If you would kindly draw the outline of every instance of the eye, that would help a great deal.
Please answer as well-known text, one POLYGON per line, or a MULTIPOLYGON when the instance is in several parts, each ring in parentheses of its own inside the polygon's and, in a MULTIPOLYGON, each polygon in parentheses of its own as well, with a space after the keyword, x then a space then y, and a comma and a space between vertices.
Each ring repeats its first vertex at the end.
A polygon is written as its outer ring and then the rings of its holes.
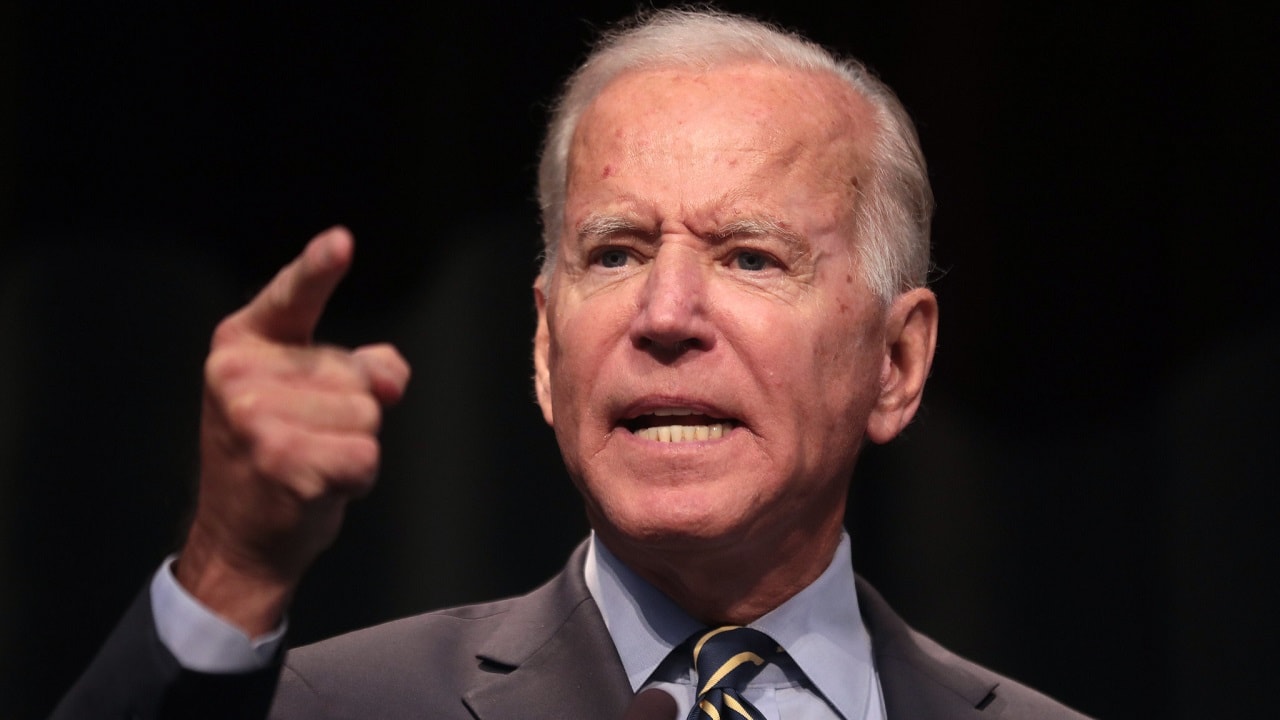
POLYGON ((776 265, 775 261, 769 256, 763 253, 748 250, 744 250, 735 254, 733 261, 737 268, 745 271, 758 272, 766 270, 776 265))
POLYGON ((599 252, 596 257, 596 262, 601 266, 607 268, 618 268, 625 267, 631 258, 625 250, 617 248, 608 248, 599 252))

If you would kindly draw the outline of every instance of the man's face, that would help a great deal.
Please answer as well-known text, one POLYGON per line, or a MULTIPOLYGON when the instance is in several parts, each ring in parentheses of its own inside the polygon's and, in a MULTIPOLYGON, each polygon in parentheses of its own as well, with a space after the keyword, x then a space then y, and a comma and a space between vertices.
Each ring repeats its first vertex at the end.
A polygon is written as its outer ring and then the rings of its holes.
POLYGON ((788 542, 809 536, 835 537, 842 522, 847 485, 886 369, 885 311, 866 286, 856 255, 853 216, 871 122, 866 103, 828 76, 747 64, 702 73, 676 69, 625 74, 609 85, 583 116, 572 143, 563 234, 550 284, 538 288, 539 326, 535 350, 540 405, 554 429, 569 471, 586 499, 589 520, 607 543, 671 549, 788 542))

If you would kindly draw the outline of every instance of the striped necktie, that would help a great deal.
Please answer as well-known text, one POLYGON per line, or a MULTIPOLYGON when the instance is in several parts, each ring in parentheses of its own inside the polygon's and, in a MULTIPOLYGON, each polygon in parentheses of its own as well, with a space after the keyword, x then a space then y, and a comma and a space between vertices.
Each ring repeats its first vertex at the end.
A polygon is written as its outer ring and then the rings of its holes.
POLYGON ((747 627, 727 626, 705 631, 696 641, 693 650, 693 660, 697 675, 697 696, 687 720, 766 720, 763 714, 741 696, 740 692, 769 660, 783 651, 769 636, 747 627))

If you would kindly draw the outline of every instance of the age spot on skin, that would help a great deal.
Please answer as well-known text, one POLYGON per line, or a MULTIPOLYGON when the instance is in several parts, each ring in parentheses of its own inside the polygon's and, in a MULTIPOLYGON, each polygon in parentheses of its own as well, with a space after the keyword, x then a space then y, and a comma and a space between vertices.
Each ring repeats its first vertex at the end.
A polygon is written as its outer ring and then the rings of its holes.
POLYGON ((610 177, 615 174, 615 167, 611 164, 606 164, 602 172, 602 178, 606 178, 610 177))

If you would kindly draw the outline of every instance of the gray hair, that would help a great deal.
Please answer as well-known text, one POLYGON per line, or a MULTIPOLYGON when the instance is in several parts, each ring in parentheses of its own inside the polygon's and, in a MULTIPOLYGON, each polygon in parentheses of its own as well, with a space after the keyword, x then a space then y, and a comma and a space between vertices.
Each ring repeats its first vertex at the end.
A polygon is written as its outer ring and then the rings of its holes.
POLYGON ((924 158, 913 123, 893 91, 857 60, 837 57, 818 45, 799 36, 750 18, 708 9, 666 9, 645 13, 604 35, 583 64, 570 76, 553 110, 541 154, 538 179, 538 191, 543 227, 544 253, 541 274, 548 281, 555 265, 564 216, 570 147, 580 117, 606 86, 627 71, 679 67, 707 69, 737 62, 761 62, 800 70, 831 73, 843 80, 871 105, 878 131, 869 146, 870 172, 856 208, 857 253, 867 284, 886 303, 899 293, 926 284, 929 269, 930 235, 933 199, 924 158))

